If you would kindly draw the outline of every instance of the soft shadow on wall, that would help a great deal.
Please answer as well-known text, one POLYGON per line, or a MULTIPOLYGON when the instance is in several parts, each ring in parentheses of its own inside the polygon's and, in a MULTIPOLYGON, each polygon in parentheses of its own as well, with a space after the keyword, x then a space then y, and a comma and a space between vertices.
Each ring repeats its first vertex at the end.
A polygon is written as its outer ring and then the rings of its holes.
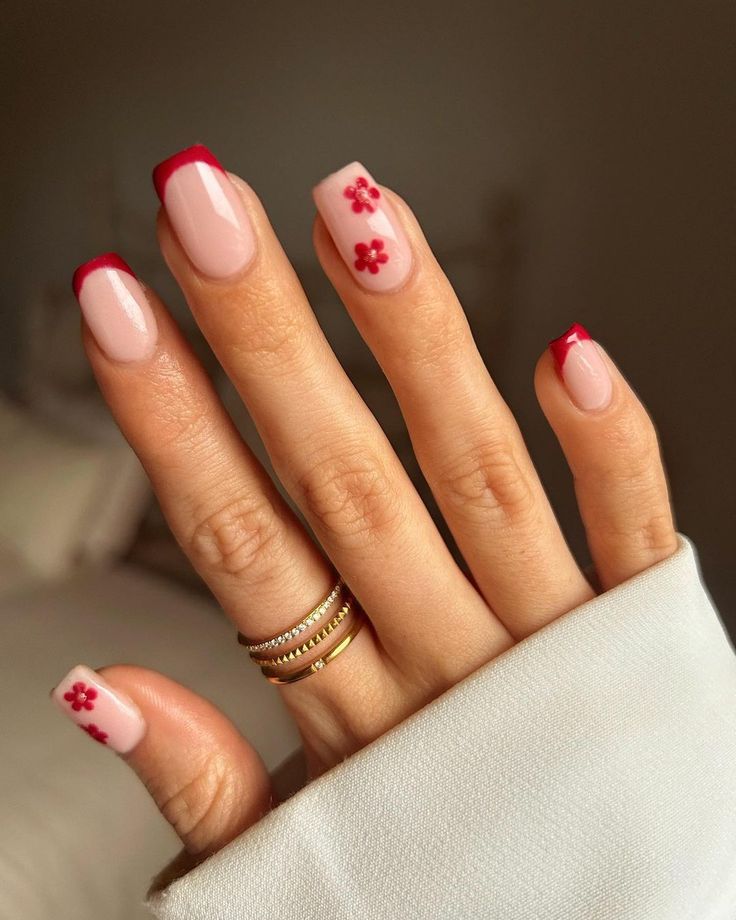
POLYGON ((734 145, 732 3, 539 3, 497 2, 401 4, 380 1, 358 8, 335 2, 271 4, 78 3, 13 3, 4 11, 5 143, 0 147, 8 201, 0 242, 4 268, 0 370, 4 386, 13 391, 23 370, 25 305, 51 290, 65 293, 72 267, 98 251, 117 249, 167 297, 184 324, 192 327, 155 248, 150 166, 173 150, 201 139, 259 191, 288 251, 314 294, 316 309, 344 361, 418 478, 390 395, 341 309, 313 272, 310 186, 327 172, 356 157, 412 203, 464 301, 481 349, 520 422, 575 549, 585 556, 567 471, 533 397, 533 364, 547 341, 576 319, 586 324, 621 365, 657 420, 672 481, 680 528, 697 542, 708 583, 725 616, 736 607, 733 470, 736 466, 736 440, 733 435, 734 225, 729 189, 734 145))

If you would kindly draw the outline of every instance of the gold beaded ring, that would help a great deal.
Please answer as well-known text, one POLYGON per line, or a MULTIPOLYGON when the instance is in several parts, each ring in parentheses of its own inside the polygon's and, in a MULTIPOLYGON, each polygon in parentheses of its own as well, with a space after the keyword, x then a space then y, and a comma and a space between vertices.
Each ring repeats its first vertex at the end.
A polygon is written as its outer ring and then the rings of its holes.
POLYGON ((247 647, 249 652, 256 652, 267 648, 271 648, 289 641, 297 636, 315 622, 318 621, 335 600, 345 583, 341 575, 328 595, 321 601, 307 614, 285 631, 269 639, 258 642, 254 642, 238 631, 238 643, 247 647))
POLYGON ((367 617, 356 608, 354 622, 350 629, 327 650, 324 655, 308 665, 289 674, 280 676, 276 673, 277 669, 273 668, 261 667, 262 672, 270 682, 278 684, 292 683, 307 677, 325 668, 327 664, 334 660, 340 653, 346 649, 365 623, 367 617))

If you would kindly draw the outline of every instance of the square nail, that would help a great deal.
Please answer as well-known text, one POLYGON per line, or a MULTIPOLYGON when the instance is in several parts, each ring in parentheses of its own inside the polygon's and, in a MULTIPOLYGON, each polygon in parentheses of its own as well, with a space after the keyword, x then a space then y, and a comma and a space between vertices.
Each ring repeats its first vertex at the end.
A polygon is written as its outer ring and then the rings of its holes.
POLYGON ((151 355, 155 349, 158 334, 156 321, 144 292, 130 267, 116 253, 107 253, 84 263, 74 273, 72 286, 88 325, 101 349, 114 361, 131 362, 143 360, 151 355))
POLYGON ((140 711, 130 698, 113 689, 98 673, 83 665, 78 665, 67 674, 52 692, 52 699, 62 712, 87 733, 92 739, 122 754, 129 752, 139 743, 146 731, 146 724, 140 711))
POLYGON ((358 162, 353 162, 324 179, 313 191, 315 203, 340 254, 355 279, 362 287, 375 292, 389 292, 400 288, 409 275, 412 265, 411 247, 394 210, 382 190, 365 167, 358 162))
POLYGON ((195 268, 204 275, 216 279, 225 279, 237 274, 247 266, 255 252, 255 235, 240 194, 215 156, 203 145, 197 144, 175 154, 156 166, 153 172, 154 185, 179 241, 195 268))
POLYGON ((584 327, 578 323, 574 323, 563 335, 549 343, 559 374, 570 397, 576 406, 586 412, 605 408, 611 401, 613 387, 611 377, 598 347, 584 327))

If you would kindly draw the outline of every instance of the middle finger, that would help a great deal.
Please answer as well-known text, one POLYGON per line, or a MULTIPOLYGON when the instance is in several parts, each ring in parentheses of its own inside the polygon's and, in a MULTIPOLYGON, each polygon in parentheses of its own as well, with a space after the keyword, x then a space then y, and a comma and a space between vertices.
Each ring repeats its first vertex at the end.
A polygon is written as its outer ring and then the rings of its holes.
POLYGON ((392 659, 416 664, 416 670, 435 681, 437 669, 453 681, 459 679, 458 662, 447 662, 436 639, 446 627, 448 610, 452 611, 453 631, 470 650, 459 667, 467 673, 508 647, 513 640, 459 568, 380 426, 337 361, 255 195, 244 183, 225 173, 206 148, 196 147, 168 159, 155 170, 154 180, 164 207, 158 224, 161 249, 204 335, 247 406, 281 482, 304 513, 317 538, 373 622, 379 638, 392 659))

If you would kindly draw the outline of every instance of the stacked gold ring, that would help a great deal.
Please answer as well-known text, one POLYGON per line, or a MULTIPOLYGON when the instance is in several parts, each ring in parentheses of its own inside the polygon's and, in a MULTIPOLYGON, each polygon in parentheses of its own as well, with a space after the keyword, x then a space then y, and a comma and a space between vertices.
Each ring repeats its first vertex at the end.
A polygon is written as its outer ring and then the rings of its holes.
POLYGON ((272 667, 288 663, 308 652, 332 633, 348 614, 352 608, 351 599, 348 599, 343 605, 333 619, 301 645, 274 658, 260 658, 251 653, 250 657, 257 665, 272 667))
POLYGON ((279 684, 290 683, 304 678, 322 669, 345 650, 364 624, 365 616, 355 598, 346 588, 342 577, 338 576, 336 583, 328 594, 304 616, 285 631, 268 639, 255 641, 238 632, 238 642, 247 647, 252 661, 261 667, 261 671, 270 682, 279 684), (328 609, 341 594, 342 605, 330 621, 298 646, 273 657, 262 657, 256 654, 260 651, 274 649, 291 642, 324 616, 328 609), (353 621, 350 627, 336 642, 324 649, 322 655, 302 668, 283 673, 282 667, 298 659, 322 643, 349 616, 353 621))
POLYGON ((320 618, 326 610, 334 601, 344 586, 344 581, 340 575, 328 595, 324 598, 303 617, 285 631, 269 639, 256 642, 246 638, 242 633, 238 633, 238 643, 245 645, 251 653, 288 642, 302 632, 320 618))

